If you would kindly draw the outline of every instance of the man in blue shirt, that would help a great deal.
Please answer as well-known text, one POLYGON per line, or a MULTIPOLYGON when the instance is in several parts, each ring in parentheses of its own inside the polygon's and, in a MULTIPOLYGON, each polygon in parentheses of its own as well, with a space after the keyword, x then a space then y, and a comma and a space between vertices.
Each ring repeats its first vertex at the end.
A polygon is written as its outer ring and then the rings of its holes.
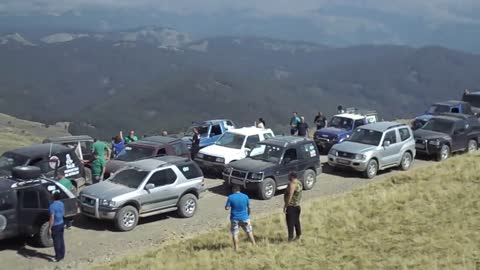
POLYGON ((250 214, 250 210, 249 197, 246 195, 240 192, 240 187, 236 185, 232 188, 233 193, 228 198, 225 206, 225 210, 230 210, 231 230, 234 250, 238 250, 238 242, 239 226, 248 234, 249 239, 253 245, 255 245, 255 241, 249 216, 250 214))
POLYGON ((50 204, 49 209, 50 213, 49 226, 49 232, 53 240, 55 253, 55 257, 51 259, 54 262, 58 262, 64 259, 65 254, 64 231, 64 221, 63 219, 65 211, 64 208, 64 204, 60 200, 60 191, 53 191, 52 197, 54 201, 50 204))

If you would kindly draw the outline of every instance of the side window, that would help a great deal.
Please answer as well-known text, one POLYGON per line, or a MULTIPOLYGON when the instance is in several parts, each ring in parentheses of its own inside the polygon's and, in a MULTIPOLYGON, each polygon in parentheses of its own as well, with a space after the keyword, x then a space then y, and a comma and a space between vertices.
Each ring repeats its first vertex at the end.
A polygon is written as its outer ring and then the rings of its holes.
POLYGON ((192 163, 188 163, 188 164, 181 165, 177 165, 177 168, 182 172, 185 177, 185 178, 190 179, 198 178, 203 176, 203 174, 199 167, 196 165, 192 163))
POLYGON ((309 159, 318 156, 317 152, 313 143, 307 143, 309 144, 304 144, 301 148, 301 154, 302 158, 307 159, 309 159))
POLYGON ((251 135, 253 136, 248 136, 247 140, 246 141, 245 147, 251 149, 253 149, 258 142, 260 141, 259 136, 260 135, 251 135))
POLYGON ((228 120, 227 119, 226 124, 228 127, 233 127, 234 125, 232 121, 228 120))
POLYGON ((354 128, 356 128, 365 124, 365 123, 364 119, 358 119, 360 120, 355 120, 354 124, 354 128))
POLYGON ((263 135, 265 140, 271 138, 272 138, 275 136, 271 133, 266 133, 263 135))
POLYGON ((164 148, 160 148, 159 150, 158 148, 157 155, 158 156, 163 156, 167 154, 166 151, 166 149, 164 148))
POLYGON ((460 111, 458 107, 453 107, 455 108, 451 108, 451 112, 454 113, 459 113, 460 111))
POLYGON ((25 209, 39 209, 40 207, 40 199, 39 192, 36 190, 31 189, 29 190, 22 190, 21 193, 22 203, 22 207, 25 209))
POLYGON ((215 125, 213 125, 211 129, 210 136, 211 137, 215 136, 220 135, 222 134, 222 130, 219 124, 215 125))
POLYGON ((284 156, 284 160, 288 160, 291 161, 299 159, 297 157, 297 150, 295 148, 291 148, 286 150, 284 156))
MULTIPOLYGON (((49 167, 49 165, 48 160, 43 158, 38 158, 33 160, 32 160, 29 165, 38 167, 40 168, 42 173, 47 173, 53 170, 49 167)), ((61 164, 60 166, 62 166, 61 164)))
POLYGON ((400 136, 401 140, 401 141, 405 141, 409 139, 411 136, 410 132, 408 128, 400 128, 399 131, 400 136))
POLYGON ((159 187, 168 185, 172 184, 176 181, 177 177, 175 173, 172 169, 166 169, 153 173, 148 182, 148 184, 153 184, 156 186, 154 187, 159 187))
POLYGON ((396 132, 396 130, 390 130, 392 131, 388 131, 385 135, 384 142, 386 141, 390 141, 390 144, 394 144, 397 143, 396 132))

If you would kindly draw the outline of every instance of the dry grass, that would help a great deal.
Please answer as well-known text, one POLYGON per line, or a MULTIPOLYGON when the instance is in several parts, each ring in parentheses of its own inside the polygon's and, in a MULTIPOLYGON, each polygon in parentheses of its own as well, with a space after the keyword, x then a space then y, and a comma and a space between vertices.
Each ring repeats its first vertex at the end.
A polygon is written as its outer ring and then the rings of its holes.
POLYGON ((475 269, 475 261, 480 261, 480 176, 478 172, 480 156, 473 155, 453 158, 448 161, 429 168, 418 169, 404 174, 400 174, 384 181, 371 184, 346 194, 322 198, 304 205, 302 218, 304 233, 303 242, 289 243, 285 242, 286 234, 283 216, 280 212, 260 220, 253 220, 254 231, 259 243, 258 247, 250 247, 245 239, 241 242, 243 250, 237 253, 232 252, 227 229, 204 234, 191 239, 169 244, 161 248, 139 256, 126 258, 109 265, 94 267, 98 270, 120 269, 273 269, 475 269))
POLYGON ((8 150, 36 143, 41 143, 46 137, 53 136, 63 136, 69 134, 65 127, 69 123, 59 123, 55 125, 51 125, 47 129, 44 124, 23 120, 12 117, 4 114, 0 114, 0 154, 8 150))

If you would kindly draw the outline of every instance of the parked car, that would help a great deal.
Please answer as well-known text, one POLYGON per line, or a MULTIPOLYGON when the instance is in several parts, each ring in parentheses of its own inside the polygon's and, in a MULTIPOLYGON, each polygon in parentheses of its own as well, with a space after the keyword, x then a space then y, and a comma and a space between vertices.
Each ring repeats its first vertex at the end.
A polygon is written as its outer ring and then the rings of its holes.
POLYGON ((464 92, 464 93, 462 97, 462 101, 470 103, 473 112, 478 116, 480 115, 480 91, 476 91, 478 92, 464 92))
POLYGON ((418 153, 429 156, 434 156, 439 161, 449 158, 452 153, 465 151, 470 152, 477 150, 480 137, 480 123, 477 117, 469 115, 457 114, 453 114, 444 114, 432 117, 423 127, 414 131, 414 136, 416 140, 416 148, 418 153))
POLYGON ((303 189, 308 190, 313 188, 316 182, 317 177, 321 172, 320 156, 314 141, 303 138, 291 136, 278 136, 258 143, 251 151, 248 157, 231 163, 227 165, 223 173, 223 177, 227 184, 232 185, 232 184, 241 185, 244 189, 256 191, 260 199, 267 200, 272 198, 277 190, 285 189, 288 184, 288 175, 290 171, 295 171, 300 175, 303 182, 303 189))
POLYGON ((140 217, 146 217, 168 212, 176 211, 180 217, 187 218, 193 217, 197 210, 197 201, 205 190, 204 177, 198 165, 187 158, 172 156, 146 159, 130 163, 125 167, 114 174, 107 180, 90 186, 84 189, 79 196, 81 204, 81 213, 91 218, 105 220, 112 220, 120 231, 129 231, 135 228, 140 217))
POLYGON ((317 146, 320 151, 324 152, 328 152, 332 146, 338 143, 342 142, 346 139, 350 137, 354 130, 360 126, 365 125, 370 123, 374 123, 378 121, 378 117, 376 111, 359 111, 354 109, 350 109, 345 113, 344 113, 333 116, 327 127, 317 130, 314 135, 314 139, 317 146))
POLYGON ((355 170, 363 173, 366 178, 372 178, 376 176, 378 171, 394 167, 398 167, 403 170, 408 170, 411 166, 416 155, 415 142, 412 131, 407 125, 394 122, 379 122, 362 126, 357 128, 349 139, 332 147, 328 155, 328 162, 331 167, 336 168, 346 168, 355 170))
POLYGON ((13 167, 11 177, 0 177, 0 240, 21 237, 28 237, 33 238, 38 245, 44 247, 50 247, 54 244, 49 234, 49 219, 50 217, 49 206, 52 201, 52 192, 56 191, 60 192, 60 200, 64 203, 65 209, 65 218, 74 217, 78 211, 76 204, 76 197, 71 192, 58 182, 53 180, 41 177, 42 173, 38 167, 13 167))
POLYGON ((249 152, 253 149, 258 142, 274 137, 274 132, 270 129, 264 129, 253 127, 244 127, 246 128, 231 129, 222 135, 215 144, 204 148, 197 154, 196 162, 198 163, 203 170, 213 170, 221 173, 227 164, 233 161, 241 160, 247 156, 249 152))
POLYGON ((471 105, 467 102, 454 100, 450 100, 448 101, 435 103, 431 105, 429 109, 424 113, 426 114, 416 117, 412 124, 412 127, 414 130, 420 128, 430 119, 435 115, 438 115, 444 113, 459 113, 463 114, 474 115, 471 105))
POLYGON ((32 166, 39 167, 42 174, 46 177, 54 177, 56 172, 60 171, 64 173, 65 176, 71 180, 74 186, 78 189, 82 188, 87 182, 91 183, 91 170, 85 167, 81 161, 77 156, 74 149, 62 145, 49 143, 47 144, 38 144, 12 150, 6 152, 0 156, 0 175, 10 176, 13 168, 19 166, 32 166))
POLYGON ((183 140, 186 142, 189 149, 191 148, 193 134, 193 130, 195 127, 199 131, 200 137, 200 149, 214 144, 227 130, 234 129, 236 126, 233 121, 225 119, 219 120, 211 120, 200 122, 196 122, 192 123, 192 124, 184 135, 183 140))
POLYGON ((168 155, 179 156, 190 159, 190 153, 185 142, 181 139, 164 136, 150 136, 137 141, 127 144, 123 152, 114 159, 108 160, 106 167, 106 179, 111 174, 123 167, 129 162, 150 158, 168 155))
POLYGON ((42 143, 52 143, 59 144, 75 149, 75 152, 80 160, 91 160, 93 156, 92 147, 94 140, 93 138, 87 135, 81 135, 77 136, 72 136, 52 137, 46 138, 42 143))

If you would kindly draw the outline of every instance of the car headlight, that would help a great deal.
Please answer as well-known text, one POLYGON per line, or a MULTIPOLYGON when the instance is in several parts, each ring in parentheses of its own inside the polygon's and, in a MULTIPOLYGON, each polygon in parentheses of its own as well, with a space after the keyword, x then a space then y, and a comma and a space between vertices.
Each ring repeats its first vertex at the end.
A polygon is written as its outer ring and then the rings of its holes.
POLYGON ((249 175, 249 179, 254 180, 262 180, 263 178, 263 174, 264 176, 263 172, 259 172, 261 173, 250 173, 249 175))
POLYGON ((198 153, 196 157, 202 159, 203 159, 204 155, 205 154, 199 153, 198 153))
POLYGON ((355 157, 356 160, 363 160, 367 157, 365 155, 361 154, 356 154, 355 157))
POLYGON ((220 163, 224 163, 225 161, 225 159, 223 158, 216 158, 216 162, 220 163))
POLYGON ((436 140, 430 140, 429 143, 430 145, 439 146, 440 144, 440 140, 438 139, 434 139, 436 140))
POLYGON ((103 206, 110 207, 114 207, 116 206, 116 202, 114 201, 102 199, 101 201, 100 199, 100 205, 103 206))
POLYGON ((338 151, 334 149, 332 149, 329 151, 329 155, 338 156, 338 151))

